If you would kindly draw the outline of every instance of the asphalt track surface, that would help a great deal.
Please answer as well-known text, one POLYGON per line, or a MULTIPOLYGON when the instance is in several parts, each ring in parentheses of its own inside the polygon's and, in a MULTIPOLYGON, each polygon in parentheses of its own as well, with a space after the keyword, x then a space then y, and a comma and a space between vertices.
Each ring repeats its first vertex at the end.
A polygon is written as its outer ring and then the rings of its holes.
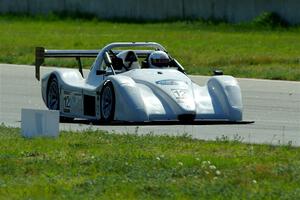
MULTIPOLYGON (((255 121, 255 124, 237 125, 151 125, 126 126, 92 125, 81 122, 75 123, 60 123, 60 130, 81 130, 89 128, 110 131, 117 133, 158 134, 178 135, 187 134, 195 138, 209 140, 214 140, 218 138, 228 138, 250 143, 287 144, 289 143, 296 146, 300 146, 300 82, 278 81, 251 79, 238 79, 242 90, 244 109, 244 120, 255 121)), ((0 64, 0 123, 10 126, 20 127, 21 109, 23 108, 46 109, 41 97, 40 84, 35 78, 34 66, 18 65, 0 64)), ((191 76, 192 80, 203 86, 209 77, 199 76, 191 76)), ((41 67, 41 75, 53 70, 55 68, 47 67, 41 67)))

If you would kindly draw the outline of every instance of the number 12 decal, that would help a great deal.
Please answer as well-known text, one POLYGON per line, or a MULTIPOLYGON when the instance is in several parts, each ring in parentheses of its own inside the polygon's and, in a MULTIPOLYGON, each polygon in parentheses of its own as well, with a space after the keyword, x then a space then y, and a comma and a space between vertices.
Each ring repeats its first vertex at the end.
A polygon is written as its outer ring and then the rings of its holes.
POLYGON ((71 100, 69 95, 65 95, 67 96, 64 96, 64 107, 66 108, 70 108, 70 102, 71 100))

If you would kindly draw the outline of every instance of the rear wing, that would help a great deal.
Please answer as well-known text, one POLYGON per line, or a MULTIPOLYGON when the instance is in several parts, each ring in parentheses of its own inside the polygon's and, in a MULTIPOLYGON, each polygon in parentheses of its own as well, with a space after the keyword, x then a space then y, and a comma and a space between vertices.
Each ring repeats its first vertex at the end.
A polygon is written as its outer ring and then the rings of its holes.
POLYGON ((35 58, 35 76, 37 80, 40 80, 40 67, 44 62, 46 57, 47 58, 76 58, 77 62, 78 60, 78 65, 80 73, 83 75, 82 69, 81 58, 95 58, 99 54, 100 50, 48 50, 42 47, 36 47, 35 58))
MULTIPOLYGON (((40 80, 40 67, 44 62, 46 57, 47 58, 76 58, 76 59, 78 63, 79 70, 82 76, 83 76, 81 58, 93 58, 97 57, 97 56, 101 50, 48 50, 43 47, 36 47, 35 58, 35 76, 37 80, 40 80)), ((148 50, 135 50, 136 54, 140 57, 142 57, 146 58, 152 51, 148 50)), ((115 50, 110 52, 110 56, 112 53, 117 54, 122 51, 120 50, 115 50)))

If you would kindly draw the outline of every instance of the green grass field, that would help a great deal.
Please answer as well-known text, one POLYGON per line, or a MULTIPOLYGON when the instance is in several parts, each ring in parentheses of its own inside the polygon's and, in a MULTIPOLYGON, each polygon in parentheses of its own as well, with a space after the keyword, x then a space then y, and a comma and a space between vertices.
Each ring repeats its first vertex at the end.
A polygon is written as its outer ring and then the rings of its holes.
POLYGON ((48 138, 26 139, 21 137, 19 129, 6 127, 1 124, 0 129, 0 199, 300 199, 300 149, 289 146, 277 146, 243 144, 225 139, 214 142, 208 142, 192 139, 187 136, 176 137, 128 134, 120 135, 88 130, 82 133, 62 132, 57 139, 48 138))
MULTIPOLYGON (((54 17, 54 20, 37 18, 2 16, 0 18, 0 63, 34 64, 34 50, 36 46, 43 46, 49 49, 99 49, 109 43, 119 41, 155 41, 164 45, 174 57, 180 61, 190 74, 194 74, 211 75, 213 69, 221 69, 227 74, 231 74, 238 77, 263 78, 267 79, 300 80, 300 27, 294 27, 287 28, 253 27, 249 25, 211 24, 198 21, 184 22, 140 23, 103 22, 96 20, 73 20, 67 19, 59 20, 54 17)), ((56 65, 69 66, 76 65, 75 61, 64 62, 55 60, 48 60, 45 65, 56 65)), ((87 61, 85 63, 87 67, 92 61, 87 61)))

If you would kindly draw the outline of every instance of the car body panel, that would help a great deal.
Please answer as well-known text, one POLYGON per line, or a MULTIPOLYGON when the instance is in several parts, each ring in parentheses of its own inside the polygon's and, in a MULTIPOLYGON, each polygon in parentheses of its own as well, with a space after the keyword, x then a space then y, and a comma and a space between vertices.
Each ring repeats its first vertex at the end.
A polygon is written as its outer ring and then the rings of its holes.
MULTIPOLYGON (((90 120, 101 120, 100 96, 103 85, 106 81, 110 81, 113 85, 115 93, 115 109, 114 120, 121 121, 137 122, 178 120, 182 116, 192 116, 192 120, 214 119, 218 120, 237 121, 242 121, 242 113, 243 107, 240 86, 234 77, 221 75, 211 77, 205 86, 200 86, 195 83, 185 74, 175 68, 147 69, 133 69, 129 71, 117 74, 113 74, 108 68, 107 73, 98 75, 96 70, 102 70, 104 61, 103 57, 104 52, 108 51, 113 47, 135 46, 137 43, 114 43, 105 47, 100 51, 93 64, 89 73, 85 79, 76 69, 56 69, 52 72, 44 76, 42 80, 42 94, 44 102, 47 106, 47 90, 49 81, 54 77, 58 79, 60 94, 60 112, 61 116, 73 118, 82 118, 90 120)), ((138 47, 143 47, 143 43, 139 43, 138 47)))

